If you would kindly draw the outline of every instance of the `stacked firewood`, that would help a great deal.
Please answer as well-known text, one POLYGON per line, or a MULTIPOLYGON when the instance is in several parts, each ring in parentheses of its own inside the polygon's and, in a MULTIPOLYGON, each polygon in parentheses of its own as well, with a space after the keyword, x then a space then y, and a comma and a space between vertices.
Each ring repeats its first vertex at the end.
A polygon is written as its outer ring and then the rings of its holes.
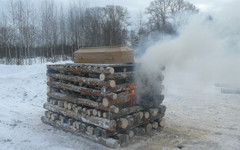
MULTIPOLYGON (((135 92, 138 87, 134 74, 136 68, 136 64, 116 64, 112 65, 108 64, 70 64, 48 65, 47 68, 47 73, 48 97, 47 101, 43 106, 46 110, 45 115, 41 118, 43 122, 62 129, 87 138, 112 148, 118 147, 125 143, 135 135, 139 135, 151 132, 152 129, 159 129, 164 126, 164 121, 163 117, 165 113, 166 108, 164 105, 160 105, 164 97, 159 98, 156 104, 157 98, 154 96, 154 105, 146 107, 137 101, 137 97, 135 92)), ((152 91, 150 95, 145 94, 144 96, 151 97, 152 91)))

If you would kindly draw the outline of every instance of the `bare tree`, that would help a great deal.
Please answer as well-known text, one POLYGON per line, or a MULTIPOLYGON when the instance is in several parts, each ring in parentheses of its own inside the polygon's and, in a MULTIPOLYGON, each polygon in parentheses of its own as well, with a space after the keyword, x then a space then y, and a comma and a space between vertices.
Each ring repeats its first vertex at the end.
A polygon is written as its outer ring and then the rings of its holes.
POLYGON ((151 32, 158 31, 168 34, 171 34, 175 32, 172 26, 171 21, 174 17, 175 14, 179 12, 186 11, 196 12, 198 11, 196 7, 192 4, 186 1, 182 0, 155 0, 150 3, 149 7, 147 7, 146 12, 149 16, 148 24, 151 32))
POLYGON ((127 32, 127 28, 130 24, 128 21, 129 18, 127 9, 124 8, 120 6, 119 6, 110 5, 103 8, 103 18, 102 22, 103 28, 104 44, 107 45, 121 45, 125 44, 125 40, 127 39, 126 34, 127 36, 126 30, 127 32))

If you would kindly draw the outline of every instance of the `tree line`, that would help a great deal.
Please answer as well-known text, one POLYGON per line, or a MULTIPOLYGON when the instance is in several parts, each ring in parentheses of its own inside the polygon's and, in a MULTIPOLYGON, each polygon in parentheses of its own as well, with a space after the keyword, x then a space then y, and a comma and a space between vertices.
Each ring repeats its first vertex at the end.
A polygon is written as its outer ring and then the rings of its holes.
POLYGON ((21 65, 26 64, 32 64, 36 57, 40 57, 42 62, 47 61, 53 61, 66 60, 72 57, 73 52, 83 47, 106 46, 126 45, 134 48, 139 47, 143 47, 144 43, 151 38, 158 38, 154 35, 165 34, 173 35, 177 32, 174 26, 174 22, 177 16, 176 14, 183 11, 193 13, 198 11, 196 7, 188 2, 183 0, 155 0, 150 3, 144 14, 148 19, 144 20, 141 14, 138 19, 137 27, 131 27, 131 19, 128 10, 121 6, 109 5, 102 7, 89 7, 87 2, 77 1, 71 2, 67 8, 57 4, 52 0, 45 0, 38 3, 32 0, 10 0, 4 11, 1 12, 0 19, 0 63, 21 65))

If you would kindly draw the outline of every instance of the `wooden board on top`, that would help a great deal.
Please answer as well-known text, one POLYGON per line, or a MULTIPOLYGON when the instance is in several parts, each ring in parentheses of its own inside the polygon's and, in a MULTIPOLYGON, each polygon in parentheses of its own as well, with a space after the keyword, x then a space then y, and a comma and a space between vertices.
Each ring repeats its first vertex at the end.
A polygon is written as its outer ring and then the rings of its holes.
POLYGON ((134 50, 127 47, 119 46, 111 46, 107 47, 96 47, 82 48, 74 52, 74 63, 85 63, 104 64, 121 64, 134 63, 134 50))

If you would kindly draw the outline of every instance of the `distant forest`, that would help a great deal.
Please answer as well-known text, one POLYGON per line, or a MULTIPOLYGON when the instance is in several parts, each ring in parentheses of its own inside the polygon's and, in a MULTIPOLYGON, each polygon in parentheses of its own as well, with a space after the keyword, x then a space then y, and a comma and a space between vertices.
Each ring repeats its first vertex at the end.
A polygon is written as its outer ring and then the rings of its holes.
POLYGON ((114 46, 118 45, 129 46, 135 48, 144 49, 145 42, 158 39, 160 35, 177 35, 176 25, 177 27, 181 21, 179 21, 179 13, 186 13, 190 14, 198 12, 198 9, 192 4, 183 0, 153 0, 141 15, 139 12, 138 18, 135 18, 137 25, 133 26, 128 10, 122 6, 108 5, 104 7, 89 7, 87 2, 77 1, 71 2, 67 8, 57 4, 52 0, 46 0, 36 4, 35 0, 9 0, 8 4, 4 10, 0 15, 0 64, 17 64, 17 65, 32 64, 36 57, 41 58, 41 62, 50 61, 55 62, 55 61, 71 59, 73 52, 83 47, 108 46, 114 46))

